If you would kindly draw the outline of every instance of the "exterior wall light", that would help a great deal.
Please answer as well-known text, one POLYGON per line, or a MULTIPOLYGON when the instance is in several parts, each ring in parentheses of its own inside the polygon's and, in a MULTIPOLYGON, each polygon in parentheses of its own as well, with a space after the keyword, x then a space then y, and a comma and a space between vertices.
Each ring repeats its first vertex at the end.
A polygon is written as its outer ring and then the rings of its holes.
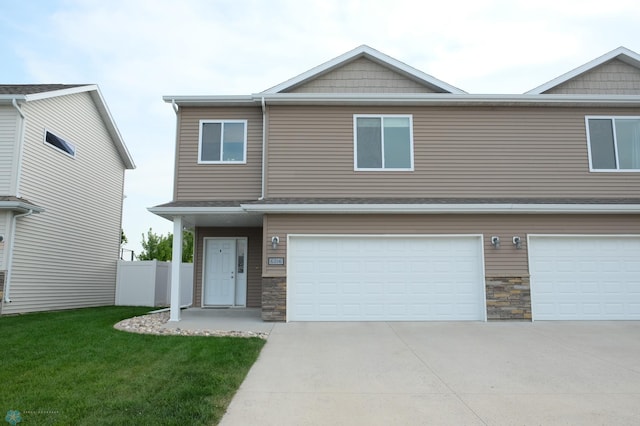
POLYGON ((496 249, 500 247, 500 238, 497 236, 492 236, 491 239, 491 243, 496 249))
POLYGON ((521 239, 519 236, 513 236, 512 241, 515 246, 516 249, 520 249, 522 248, 522 244, 521 239))
POLYGON ((272 249, 276 249, 280 241, 278 236, 273 236, 271 240, 272 249))

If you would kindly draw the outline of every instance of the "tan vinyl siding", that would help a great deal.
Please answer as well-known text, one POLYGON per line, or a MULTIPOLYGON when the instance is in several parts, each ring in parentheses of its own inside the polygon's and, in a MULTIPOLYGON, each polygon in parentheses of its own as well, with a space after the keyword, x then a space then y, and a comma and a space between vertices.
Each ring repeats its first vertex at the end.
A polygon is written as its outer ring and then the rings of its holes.
POLYGON ((193 306, 202 307, 203 251, 203 244, 204 238, 215 237, 248 237, 247 254, 247 307, 261 307, 261 289, 262 285, 261 274, 262 250, 262 228, 220 228, 198 227, 195 231, 194 274, 194 283, 193 306))
POLYGON ((640 108, 575 108, 525 107, 502 108, 494 107, 387 107, 328 106, 305 107, 271 106, 269 112, 267 197, 501 197, 638 197, 640 193, 640 173, 592 173, 589 169, 585 124, 585 115, 640 115, 640 108), (413 114, 414 171, 354 171, 353 114, 413 114))
POLYGON ((15 163, 15 154, 16 139, 19 133, 19 125, 20 121, 19 116, 14 108, 2 106, 0 109, 0 195, 16 195, 14 190, 16 176, 15 163))
POLYGON ((295 93, 434 93, 433 89, 429 88, 390 69, 365 58, 359 58, 286 92, 295 93))
MULTIPOLYGON (((264 228, 265 241, 264 248, 270 256, 286 256, 286 237, 290 234, 395 234, 480 234, 484 236, 485 265, 485 275, 490 277, 513 276, 517 277, 528 276, 527 242, 526 238, 528 234, 640 234, 640 221, 638 215, 478 215, 471 214, 443 215, 313 215, 269 215, 264 228), (268 244, 272 235, 277 235, 281 238, 278 249, 274 251, 268 244), (510 239, 516 235, 520 236, 523 242, 522 249, 516 250, 510 239), (501 247, 495 250, 489 241, 493 235, 499 236, 501 240, 501 247)), ((268 265, 263 261, 263 275, 269 277, 286 276, 286 268, 268 265)))
POLYGON ((636 95, 640 94, 640 69, 625 63, 617 59, 613 59, 572 79, 550 89, 545 92, 547 94, 596 94, 619 95, 636 95))
POLYGON ((180 109, 178 124, 178 138, 179 142, 176 154, 176 168, 174 190, 174 200, 243 200, 256 199, 261 196, 262 140, 262 115, 261 108, 189 108, 180 109), (247 164, 198 164, 199 122, 204 119, 219 119, 248 120, 247 137, 247 164))
POLYGON ((11 285, 11 304, 5 305, 3 313, 38 311, 113 304, 115 296, 116 262, 119 253, 124 173, 124 165, 89 94, 82 93, 31 102, 22 107, 27 117, 21 184, 22 195, 30 201, 45 208, 46 212, 17 219, 11 285), (76 157, 72 158, 42 142, 45 128, 76 146, 76 157))

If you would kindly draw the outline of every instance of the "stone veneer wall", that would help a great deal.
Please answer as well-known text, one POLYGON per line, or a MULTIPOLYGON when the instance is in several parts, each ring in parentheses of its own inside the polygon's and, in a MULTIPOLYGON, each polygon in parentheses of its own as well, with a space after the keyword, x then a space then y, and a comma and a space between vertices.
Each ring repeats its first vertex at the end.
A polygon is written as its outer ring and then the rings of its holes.
POLYGON ((530 281, 528 277, 486 277, 486 294, 487 316, 487 320, 532 320, 531 307, 530 281))
POLYGON ((286 277, 264 278, 263 276, 262 281, 262 319, 265 321, 286 321, 286 277))

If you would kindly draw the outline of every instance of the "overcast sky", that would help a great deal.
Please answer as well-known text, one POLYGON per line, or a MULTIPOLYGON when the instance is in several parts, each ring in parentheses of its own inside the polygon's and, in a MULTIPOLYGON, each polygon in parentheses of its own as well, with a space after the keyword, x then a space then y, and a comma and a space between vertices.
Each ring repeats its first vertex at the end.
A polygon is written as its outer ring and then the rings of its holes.
POLYGON ((231 0, 0 0, 0 84, 54 83, 97 83, 138 168, 126 174, 123 228, 130 241, 128 247, 139 253, 142 234, 152 227, 155 233, 172 232, 172 223, 148 213, 146 208, 172 200, 175 113, 160 97, 166 95, 250 94, 263 91, 360 45, 365 44, 469 93, 523 93, 622 45, 640 53, 640 7, 637 0, 523 1, 474 1, 276 0, 253 1, 231 0))

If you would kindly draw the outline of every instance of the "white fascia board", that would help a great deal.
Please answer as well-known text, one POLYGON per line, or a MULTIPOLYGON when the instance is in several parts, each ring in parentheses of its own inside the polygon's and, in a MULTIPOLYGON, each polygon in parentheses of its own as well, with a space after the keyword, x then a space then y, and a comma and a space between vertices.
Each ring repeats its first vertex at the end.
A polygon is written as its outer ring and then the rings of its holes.
POLYGON ((263 100, 272 105, 328 105, 337 104, 341 105, 434 106, 462 106, 469 105, 504 106, 508 107, 533 105, 540 106, 580 106, 584 105, 595 106, 618 106, 631 107, 640 106, 640 95, 588 95, 560 94, 552 95, 548 94, 540 95, 526 94, 522 95, 486 94, 418 94, 414 93, 400 94, 349 93, 345 94, 323 93, 286 93, 266 94, 258 93, 253 95, 241 96, 168 96, 162 98, 168 103, 174 102, 180 106, 245 106, 249 105, 260 106, 263 100))
POLYGON ((74 94, 93 91, 98 89, 97 85, 93 84, 89 84, 70 88, 49 91, 25 95, 26 101, 33 101, 74 94))
POLYGON ((98 86, 96 84, 90 92, 90 94, 105 123, 110 135, 114 141, 118 152, 125 165, 126 169, 135 169, 135 164, 131 155, 120 133, 98 86))
POLYGON ((256 100, 264 98, 266 102, 272 105, 338 104, 343 105, 402 105, 406 106, 419 105, 433 106, 450 105, 464 106, 469 105, 514 106, 526 106, 530 105, 543 106, 574 106, 578 105, 605 106, 640 106, 640 96, 636 95, 542 95, 532 95, 452 94, 342 94, 322 93, 318 94, 296 93, 292 94, 254 95, 256 100))
POLYGON ((262 92, 262 94, 275 94, 304 82, 329 71, 360 56, 364 56, 369 58, 380 64, 389 66, 396 69, 402 73, 428 84, 453 93, 462 94, 466 92, 454 86, 448 84, 434 77, 416 69, 406 64, 380 52, 366 45, 362 45, 331 60, 317 66, 301 74, 275 86, 262 92))
POLYGON ((26 203, 17 201, 0 201, 0 210, 8 210, 19 211, 24 212, 33 211, 33 213, 41 213, 45 211, 45 209, 41 207, 26 203))
POLYGON ((624 47, 619 47, 597 58, 562 75, 525 93, 528 94, 540 94, 550 89, 576 77, 612 59, 617 58, 630 65, 640 68, 640 55, 624 47))
POLYGON ((259 102, 251 95, 204 95, 182 96, 163 96, 163 101, 167 103, 174 103, 180 106, 242 106, 259 102))
POLYGON ((15 98, 16 101, 26 101, 26 95, 8 95, 4 94, 6 95, 0 95, 0 103, 1 103, 11 104, 15 98))
POLYGON ((241 207, 151 207, 146 210, 152 213, 159 215, 168 215, 173 216, 201 214, 228 214, 233 213, 242 214, 246 214, 246 210, 241 207))
POLYGON ((497 214, 502 213, 520 213, 524 214, 541 213, 565 213, 598 214, 625 213, 629 214, 640 213, 640 204, 603 204, 599 205, 593 204, 477 204, 280 204, 256 205, 246 204, 241 207, 248 212, 275 213, 299 213, 356 214, 384 214, 388 213, 401 214, 427 214, 450 213, 464 213, 468 214, 487 213, 497 214))

